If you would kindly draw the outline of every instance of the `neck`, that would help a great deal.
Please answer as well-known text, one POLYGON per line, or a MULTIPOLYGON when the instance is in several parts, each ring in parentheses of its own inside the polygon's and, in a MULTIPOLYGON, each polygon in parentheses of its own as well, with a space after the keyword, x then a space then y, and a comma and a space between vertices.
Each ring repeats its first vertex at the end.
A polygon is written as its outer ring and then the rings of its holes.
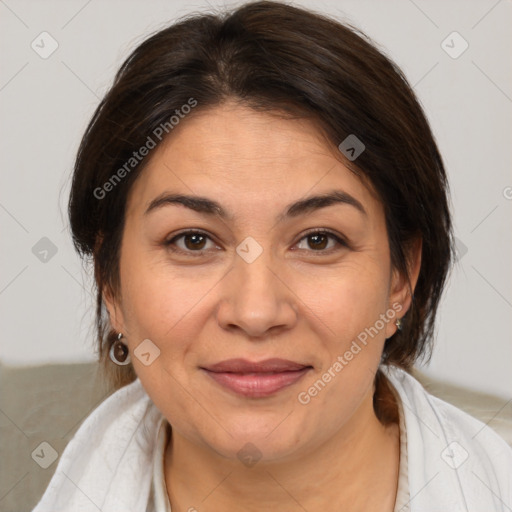
POLYGON ((391 512, 395 504, 399 465, 399 431, 396 422, 386 427, 379 422, 373 410, 373 390, 366 397, 349 422, 324 444, 291 460, 264 463, 260 461, 251 467, 245 467, 237 460, 229 460, 192 442, 174 431, 166 449, 165 462, 166 482, 173 512, 198 511, 203 512, 223 510, 229 511, 242 510, 247 511, 278 510, 282 512, 339 510, 391 512))

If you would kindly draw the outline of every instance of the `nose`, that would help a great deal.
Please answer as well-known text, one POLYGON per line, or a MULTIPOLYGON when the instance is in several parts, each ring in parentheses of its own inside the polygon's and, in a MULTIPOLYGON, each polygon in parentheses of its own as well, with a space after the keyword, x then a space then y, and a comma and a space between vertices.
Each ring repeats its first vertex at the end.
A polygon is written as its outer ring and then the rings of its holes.
POLYGON ((255 261, 248 263, 239 256, 235 256, 234 266, 222 282, 221 298, 217 310, 217 319, 220 326, 224 329, 234 331, 238 329, 244 332, 247 337, 261 339, 281 331, 293 328, 297 320, 296 298, 292 291, 293 287, 275 263, 273 263, 264 251, 255 261))

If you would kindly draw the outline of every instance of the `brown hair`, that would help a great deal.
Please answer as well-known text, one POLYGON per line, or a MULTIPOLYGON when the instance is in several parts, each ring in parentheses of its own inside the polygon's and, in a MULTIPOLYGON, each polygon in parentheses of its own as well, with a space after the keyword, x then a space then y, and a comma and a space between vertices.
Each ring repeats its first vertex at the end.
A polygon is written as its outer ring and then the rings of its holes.
POLYGON ((417 99, 400 69, 377 48, 375 43, 355 27, 303 9, 272 1, 259 1, 218 15, 208 14, 191 15, 154 34, 137 47, 120 68, 111 88, 97 108, 86 130, 77 155, 69 203, 69 214, 74 244, 80 255, 93 257, 97 294, 96 324, 99 346, 99 358, 114 389, 127 384, 136 377, 132 365, 118 366, 109 361, 108 352, 117 334, 111 330, 101 291, 107 287, 115 295, 119 290, 119 255, 127 196, 134 181, 149 160, 143 159, 115 183, 115 189, 99 198, 98 190, 113 177, 160 126, 193 98, 197 105, 190 114, 232 99, 252 108, 278 114, 309 118, 317 123, 332 144, 338 146, 347 136, 354 134, 365 144, 365 150, 354 162, 346 161, 347 165, 370 184, 384 205, 392 266, 408 278, 408 247, 418 235, 422 240, 422 263, 410 310, 403 319, 403 328, 386 341, 382 361, 408 370, 420 356, 430 357, 437 308, 453 255, 453 235, 447 196, 448 186, 443 163, 427 120, 417 99))

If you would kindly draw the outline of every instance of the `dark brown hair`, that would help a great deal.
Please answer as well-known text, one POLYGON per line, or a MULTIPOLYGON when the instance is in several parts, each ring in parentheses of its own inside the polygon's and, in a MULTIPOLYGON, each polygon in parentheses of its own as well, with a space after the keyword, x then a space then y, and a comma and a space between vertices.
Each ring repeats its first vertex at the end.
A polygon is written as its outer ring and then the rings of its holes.
POLYGON ((118 366, 110 362, 107 353, 117 334, 111 328, 102 299, 102 289, 119 292, 119 258, 127 194, 150 157, 143 158, 112 185, 112 178, 133 156, 133 152, 147 143, 148 137, 193 99, 195 106, 189 115, 231 99, 252 108, 282 115, 312 119, 336 148, 351 133, 364 143, 366 149, 354 162, 345 159, 346 165, 370 184, 384 205, 392 265, 404 276, 408 276, 408 247, 419 236, 422 240, 422 264, 411 307, 403 319, 403 328, 386 341, 382 361, 408 370, 419 357, 430 357, 437 308, 453 255, 452 228, 448 203, 448 187, 443 163, 427 120, 409 84, 399 68, 378 49, 377 45, 355 27, 303 9, 277 2, 263 1, 247 4, 226 13, 191 15, 154 34, 137 47, 120 68, 111 88, 97 108, 81 142, 76 161, 69 203, 69 214, 74 244, 80 255, 93 257, 97 290, 97 330, 100 359, 113 386, 117 389, 136 378, 132 365, 118 366), (110 180, 109 193, 98 192, 110 180))

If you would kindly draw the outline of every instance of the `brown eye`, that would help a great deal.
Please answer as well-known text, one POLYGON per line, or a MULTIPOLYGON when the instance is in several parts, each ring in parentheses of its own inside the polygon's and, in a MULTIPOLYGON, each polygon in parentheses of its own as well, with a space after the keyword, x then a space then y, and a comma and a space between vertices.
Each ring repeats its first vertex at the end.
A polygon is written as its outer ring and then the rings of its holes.
POLYGON ((336 245, 346 247, 348 247, 346 242, 341 238, 332 232, 319 230, 308 233, 304 236, 298 244, 298 248, 304 250, 309 250, 313 252, 330 252, 330 250, 336 249, 336 245), (303 241, 306 241, 305 245, 303 241))
POLYGON ((183 236, 183 237, 186 248, 192 250, 198 249, 200 250, 204 248, 206 237, 200 234, 187 234, 183 236))
POLYGON ((325 249, 326 245, 327 247, 329 237, 324 234, 314 234, 308 236, 308 246, 314 249, 317 250, 325 249))
POLYGON ((202 252, 207 250, 212 247, 207 247, 208 242, 210 242, 214 245, 209 236, 201 232, 190 231, 188 232, 184 232, 165 242, 166 247, 175 252, 188 254, 197 253, 201 254, 202 252))

